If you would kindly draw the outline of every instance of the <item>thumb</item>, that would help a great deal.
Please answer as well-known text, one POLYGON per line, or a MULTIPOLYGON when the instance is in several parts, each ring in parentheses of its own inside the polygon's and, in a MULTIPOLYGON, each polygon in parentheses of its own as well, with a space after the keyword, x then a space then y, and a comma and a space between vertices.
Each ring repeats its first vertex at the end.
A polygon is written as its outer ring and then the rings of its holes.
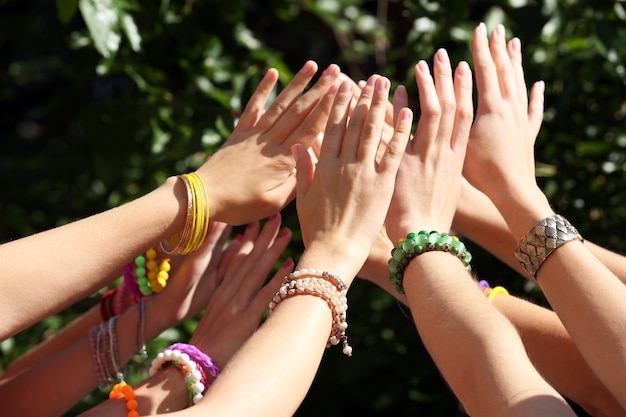
POLYGON ((301 201, 301 199, 306 194, 312 183, 314 175, 314 165, 311 156, 303 145, 299 144, 296 144, 291 147, 292 154, 296 163, 296 178, 297 182, 296 187, 296 198, 301 201))

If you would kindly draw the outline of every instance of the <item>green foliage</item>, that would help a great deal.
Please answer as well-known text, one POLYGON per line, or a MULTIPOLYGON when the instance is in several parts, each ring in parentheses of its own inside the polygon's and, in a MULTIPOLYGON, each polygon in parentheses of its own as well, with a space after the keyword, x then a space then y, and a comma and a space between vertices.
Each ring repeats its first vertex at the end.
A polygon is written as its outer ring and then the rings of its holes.
MULTIPOLYGON (((546 80, 545 121, 537 142, 538 175, 556 210, 576 224, 587 239, 626 254, 626 242, 615 232, 626 215, 626 123, 626 71, 626 14, 624 3, 583 0, 469 0, 317 0, 141 2, 137 0, 58 0, 54 2, 6 0, 0 3, 0 100, 2 104, 0 152, 0 241, 10 240, 72 221, 123 203, 146 193, 168 176, 195 168, 227 137, 257 83, 269 66, 279 69, 283 86, 308 58, 317 61, 321 68, 336 62, 355 80, 378 72, 407 85, 414 109, 419 112, 412 66, 421 58, 429 62, 437 48, 447 48, 453 61, 471 60, 470 40, 473 28, 482 20, 491 28, 500 23, 522 40, 527 81, 546 80)), ((366 416, 394 415, 451 416, 463 413, 426 353, 407 313, 386 294, 364 282, 357 282, 350 295, 350 337, 356 353, 350 360, 334 349, 328 351, 317 378, 298 415, 337 416, 354 412, 366 416)), ((44 337, 98 302, 100 293, 0 344, 0 366, 5 366, 44 337)), ((477 270, 494 284, 503 284, 511 291, 545 303, 539 291, 479 248, 470 246, 477 270)), ((153 352, 170 340, 188 337, 195 322, 188 322, 150 344, 153 352)), ((96 390, 67 415, 73 415, 104 399, 104 393, 96 390)), ((298 228, 292 205, 285 210, 285 224, 298 228)), ((289 253, 296 257, 302 248, 297 229, 289 253)))

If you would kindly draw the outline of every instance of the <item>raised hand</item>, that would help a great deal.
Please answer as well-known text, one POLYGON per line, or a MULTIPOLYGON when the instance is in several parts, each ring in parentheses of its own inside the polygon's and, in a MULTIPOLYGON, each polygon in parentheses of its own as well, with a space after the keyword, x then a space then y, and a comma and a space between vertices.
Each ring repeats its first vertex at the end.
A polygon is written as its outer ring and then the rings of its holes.
POLYGON ((485 25, 481 23, 475 30, 472 44, 478 94, 476 117, 471 133, 464 170, 465 177, 475 186, 495 201, 506 198, 515 193, 528 194, 528 190, 536 189, 534 158, 534 143, 541 123, 543 110, 543 82, 534 84, 531 94, 530 107, 522 65, 520 39, 514 38, 506 44, 504 27, 500 24, 493 30, 490 44, 487 35, 485 25))
POLYGON ((352 81, 344 81, 339 88, 328 123, 318 163, 315 170, 310 157, 300 145, 294 147, 297 163, 298 190, 297 205, 304 243, 310 255, 310 246, 319 247, 338 259, 323 261, 327 265, 332 264, 341 271, 332 271, 351 282, 365 260, 381 228, 393 190, 393 185, 402 153, 409 136, 413 113, 408 109, 400 110, 394 135, 386 146, 384 155, 377 162, 377 153, 380 146, 387 108, 390 84, 387 78, 374 75, 368 80, 348 121, 348 116, 352 94, 352 81))
POLYGON ((293 172, 295 164, 289 148, 296 142, 310 148, 316 143, 324 129, 332 100, 326 93, 334 86, 340 72, 336 65, 330 65, 315 84, 306 93, 301 94, 317 71, 317 63, 308 61, 268 108, 264 110, 269 97, 278 79, 278 72, 274 69, 269 70, 248 103, 233 133, 223 145, 198 171, 206 181, 212 219, 235 225, 244 224, 264 218, 278 211, 294 198, 296 181, 293 172))
POLYGON ((420 61, 415 67, 415 74, 420 96, 420 106, 422 111, 415 136, 408 144, 398 173, 393 197, 385 224, 389 236, 394 243, 409 232, 417 232, 416 228, 448 232, 455 212, 461 188, 461 173, 473 114, 472 103, 472 85, 471 72, 467 64, 463 62, 457 67, 453 80, 451 66, 446 50, 440 50, 435 54, 434 65, 434 80, 425 61, 420 61))

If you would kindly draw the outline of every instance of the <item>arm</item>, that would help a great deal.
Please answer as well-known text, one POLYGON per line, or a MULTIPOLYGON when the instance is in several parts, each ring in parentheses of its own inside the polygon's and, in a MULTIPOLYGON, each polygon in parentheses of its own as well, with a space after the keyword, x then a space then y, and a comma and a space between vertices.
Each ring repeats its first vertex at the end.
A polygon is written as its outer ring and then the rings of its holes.
POLYGON ((582 357, 557 315, 552 311, 517 297, 505 294, 498 294, 491 303, 514 325, 522 340, 527 353, 532 363, 539 372, 556 390, 583 407, 591 416, 626 416, 626 412, 608 390, 602 384, 582 357))
MULTIPOLYGON (((292 259, 287 259, 268 283, 264 285, 268 275, 288 244, 292 234, 286 227, 279 231, 281 220, 280 214, 269 217, 262 230, 258 221, 248 226, 239 244, 231 251, 229 246, 228 254, 220 265, 216 287, 208 301, 206 309, 189 342, 204 352, 210 355, 216 365, 222 369, 243 343, 258 327, 269 301, 277 291, 283 277, 292 271, 294 265, 292 259)), ((170 366, 165 368, 142 382, 134 389, 139 405, 137 410, 140 415, 160 414, 185 409, 188 405, 188 395, 184 379, 178 370, 170 366)), ((111 415, 124 412, 125 402, 113 399, 104 402, 85 413, 84 416, 111 415)))
MULTIPOLYGON (((187 201, 185 185, 179 178, 171 177, 155 190, 127 204, 63 226, 0 245, 0 262, 3 266, 3 290, 0 294, 0 341, 49 315, 66 307, 113 280, 128 259, 182 230, 185 224, 187 201), (77 262, 76 259, 89 259, 89 262, 77 262), (41 285, 42 277, 46 277, 46 285, 41 285)), ((297 141, 312 147, 323 129, 329 106, 320 105, 326 92, 335 82, 339 74, 339 68, 332 64, 305 94, 301 94, 317 70, 317 65, 311 61, 306 64, 270 106, 263 111, 278 78, 277 70, 270 69, 251 98, 234 132, 220 149, 197 171, 207 186, 211 220, 233 224, 245 224, 276 212, 294 198, 295 189, 294 162, 289 149, 297 141)))
MULTIPOLYGON (((506 222, 494 204, 486 195, 479 191, 464 179, 462 187, 461 202, 457 208, 453 223, 453 229, 457 231, 488 251, 521 275, 526 277, 526 272, 514 255, 514 249, 518 242, 517 237, 512 234, 506 222)), ((626 283, 626 256, 613 252, 585 239, 584 246, 618 277, 622 283, 626 283)), ((534 100, 537 101, 539 94, 535 94, 534 100)))
MULTIPOLYGON (((500 26, 492 33, 491 52, 485 31, 478 29, 473 42, 473 52, 477 70, 477 84, 479 89, 478 114, 474 125, 464 171, 466 178, 478 189, 489 197, 502 215, 513 235, 521 238, 540 220, 554 214, 546 197, 537 186, 534 169, 534 137, 528 123, 528 109, 519 42, 510 42, 507 48, 504 38, 504 29, 500 26), (492 132, 509 132, 506 142, 492 132)), ((622 332, 626 325, 626 287, 581 241, 573 240, 559 247, 545 260, 534 277, 567 330, 590 367, 624 408, 626 404, 626 387, 621 381, 626 372, 626 343, 622 332)))
MULTIPOLYGON (((97 319, 96 325, 100 323, 99 310, 91 310, 89 315, 76 321, 76 328, 70 328, 68 334, 65 329, 51 339, 54 343, 43 342, 35 351, 22 362, 14 365, 20 369, 3 376, 0 386, 0 398, 5 405, 4 410, 11 413, 33 416, 42 415, 60 415, 94 389, 98 384, 94 363, 94 354, 89 343, 89 329, 86 325, 97 319), (73 383, 61 390, 52 390, 48 388, 50 382, 60 375, 71 375, 73 383), (33 389, 40 392, 40 401, 29 401, 33 389), (98 317, 94 317, 94 311, 98 312, 98 317), (64 340, 69 335, 71 340, 64 340), (75 330, 81 328, 80 334, 75 330)), ((228 226, 222 223, 214 223, 202 248, 196 252, 185 257, 178 266, 166 288, 162 291, 145 300, 145 325, 142 340, 148 341, 154 338, 164 330, 196 314, 207 301, 215 276, 215 271, 222 252, 222 248, 230 230, 228 226)), ((139 305, 132 306, 119 317, 116 329, 118 350, 121 364, 125 364, 136 353, 139 327, 139 305)))
MULTIPOLYGON (((470 416, 533 416, 538 415, 575 416, 566 402, 537 372, 526 355, 523 345, 514 327, 487 301, 463 263, 451 253, 436 250, 423 252, 411 259, 404 271, 403 286, 416 327, 423 342, 443 376, 470 416)), ((422 112, 415 137, 409 144, 397 177, 394 194, 386 222, 387 232, 394 242, 406 236, 409 231, 426 230, 448 231, 460 196, 461 174, 472 118, 471 73, 466 63, 459 64, 453 78, 448 56, 444 50, 438 50, 434 60, 434 81, 425 62, 419 62, 415 68, 422 112), (411 192, 419 188, 419 193, 411 192)))
MULTIPOLYGON (((351 96, 350 85, 347 81, 338 89, 315 174, 311 157, 300 144, 294 147, 298 170, 298 214, 302 227, 305 249, 298 264, 298 269, 325 268, 340 276, 348 286, 364 261, 372 243, 381 227, 391 193, 401 151, 407 140, 411 121, 410 110, 403 111, 396 135, 389 146, 389 151, 379 163, 375 162, 389 84, 388 80, 373 76, 360 99, 360 111, 351 117, 350 126, 346 130, 346 116, 351 96), (351 175, 339 175, 351 162, 354 169, 351 175), (364 130, 366 124, 373 129, 364 130)), ((228 363, 200 403, 175 414, 189 416, 202 415, 291 416, 306 394, 321 360, 333 320, 325 300, 312 296, 292 296, 281 301, 270 316, 228 363), (240 401, 243 394, 247 401, 240 401)))

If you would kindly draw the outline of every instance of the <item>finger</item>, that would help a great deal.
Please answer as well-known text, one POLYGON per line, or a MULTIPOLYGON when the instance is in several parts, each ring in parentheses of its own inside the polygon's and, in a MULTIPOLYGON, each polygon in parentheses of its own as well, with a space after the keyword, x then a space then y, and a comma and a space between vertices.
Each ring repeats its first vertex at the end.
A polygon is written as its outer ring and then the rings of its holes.
MULTIPOLYGON (((271 138, 275 138, 278 144, 283 144, 304 121, 318 103, 322 100, 325 95, 333 86, 340 72, 339 66, 332 64, 324 71, 318 81, 303 95, 299 97, 295 97, 291 102, 280 103, 276 108, 279 113, 278 117, 273 126, 275 130, 271 138)), ((311 136, 298 139, 307 146, 310 146, 315 137, 311 136)), ((301 91, 306 85, 299 89, 301 91)), ((278 99, 283 99, 280 95, 278 99)), ((287 144, 287 150, 290 144, 287 144)), ((294 80, 289 86, 296 80, 294 80)))
POLYGON ((490 53, 485 24, 481 22, 475 29, 472 44, 472 52, 474 63, 475 78, 478 94, 478 106, 497 106, 501 98, 500 88, 498 83, 494 82, 497 78, 496 68, 490 53))
POLYGON ((395 175, 398 169, 408 142, 410 135, 413 118, 413 113, 408 107, 400 110, 398 117, 398 121, 395 127, 394 134, 387 147, 379 166, 381 171, 387 171, 395 175))
POLYGON ((247 226, 242 237, 240 248, 234 256, 231 262, 231 267, 226 270, 222 280, 230 280, 237 272, 237 266, 243 262, 254 247, 254 243, 258 237, 260 229, 260 221, 256 221, 247 225, 247 226))
POLYGON ((348 111, 352 98, 352 81, 345 81, 341 83, 335 96, 325 131, 324 138, 320 152, 319 164, 323 164, 325 160, 331 160, 339 156, 342 143, 345 132, 348 115, 348 111))
POLYGON ((285 277, 292 272, 295 265, 293 259, 287 258, 282 265, 266 285, 262 287, 250 305, 249 310, 251 314, 263 314, 268 308, 270 302, 279 289, 283 282, 285 277))
MULTIPOLYGON (((223 289, 224 294, 240 297, 239 300, 246 300, 249 296, 246 290, 250 286, 246 286, 246 281, 252 281, 252 286, 257 279, 261 279, 261 284, 265 280, 271 268, 281 254, 276 254, 271 249, 273 246, 278 234, 281 222, 281 218, 280 214, 275 214, 268 218, 263 228, 254 241, 252 250, 244 256, 238 259, 238 263, 233 263, 224 280, 227 281, 228 287, 223 289), (268 262, 271 264, 267 267, 268 262)), ((286 228, 286 233, 283 229, 278 241, 286 247, 291 236, 290 230, 286 228)))
POLYGON ((509 56, 506 50, 505 29, 503 25, 499 24, 492 32, 490 47, 491 52, 497 73, 500 90, 503 98, 508 98, 518 101, 518 91, 516 74, 509 56))
POLYGON ((472 77, 471 70, 467 62, 462 61, 457 67, 455 72, 454 83, 456 106, 454 129, 451 139, 450 147, 457 152, 460 157, 464 158, 473 119, 472 82, 472 77))
POLYGON ((441 118, 441 109, 438 96, 435 88, 434 81, 430 73, 427 63, 421 59, 415 66, 415 74, 419 95, 419 100, 421 113, 419 119, 416 131, 415 139, 413 140, 409 150, 425 155, 428 148, 435 142, 441 118))
POLYGON ((313 110, 296 129, 285 143, 285 148, 290 149, 293 144, 298 143, 307 147, 310 146, 318 155, 320 150, 324 132, 338 85, 332 85, 327 92, 313 110))
POLYGON ((237 125, 246 130, 252 128, 258 121, 263 114, 267 102, 278 79, 278 72, 275 68, 270 68, 259 84, 255 91, 248 102, 239 120, 237 125))
POLYGON ((404 85, 399 85, 394 93, 393 98, 393 122, 390 124, 394 127, 397 122, 399 113, 401 109, 408 106, 408 96, 406 88, 404 85))
POLYGON ((534 142, 538 134, 543 120, 544 110, 544 99, 545 83, 542 81, 537 81, 531 88, 528 112, 528 120, 534 142))
POLYGON ((314 175, 314 167, 310 155, 304 146, 297 144, 292 147, 292 151, 296 164, 296 202, 303 201, 305 196, 309 189, 312 183, 314 175))
POLYGON ((380 75, 374 74, 368 78, 367 82, 361 91, 361 93, 354 109, 350 115, 349 122, 343 140, 341 154, 350 158, 356 158, 356 152, 358 148, 361 132, 365 123, 370 108, 374 93, 376 82, 380 75))
POLYGON ((381 77, 376 80, 372 102, 364 124, 358 139, 357 146, 357 160, 376 161, 376 154, 378 149, 381 145, 383 131, 385 122, 385 117, 389 104, 389 99, 390 81, 385 77, 381 77))
POLYGON ((243 235, 239 234, 230 242, 224 250, 221 257, 220 262, 218 266, 218 276, 222 278, 225 274, 236 254, 239 250, 241 246, 243 235))
MULTIPOLYGON (((259 250, 256 260, 251 258, 252 269, 246 274, 246 278, 242 283, 238 291, 245 297, 252 298, 266 281, 269 274, 272 270, 280 257, 287 247, 293 234, 289 228, 283 227, 269 246, 263 250, 259 250)), ((251 256, 257 255, 254 252, 251 256)))
POLYGON ((317 64, 313 61, 307 61, 295 75, 293 78, 276 98, 263 114, 264 117, 259 120, 258 125, 260 129, 264 131, 268 129, 283 115, 302 93, 303 91, 317 71, 317 64))
POLYGON ((517 89, 518 105, 524 108, 528 106, 528 94, 522 62, 521 46, 521 42, 519 38, 514 38, 507 43, 507 53, 515 74, 516 83, 517 89))
POLYGON ((436 53, 434 59, 434 68, 433 68, 435 87, 440 105, 441 116, 438 127, 436 140, 445 143, 449 143, 453 131, 456 111, 456 101, 454 85, 452 77, 452 71, 449 57, 446 49, 439 49, 436 53))

